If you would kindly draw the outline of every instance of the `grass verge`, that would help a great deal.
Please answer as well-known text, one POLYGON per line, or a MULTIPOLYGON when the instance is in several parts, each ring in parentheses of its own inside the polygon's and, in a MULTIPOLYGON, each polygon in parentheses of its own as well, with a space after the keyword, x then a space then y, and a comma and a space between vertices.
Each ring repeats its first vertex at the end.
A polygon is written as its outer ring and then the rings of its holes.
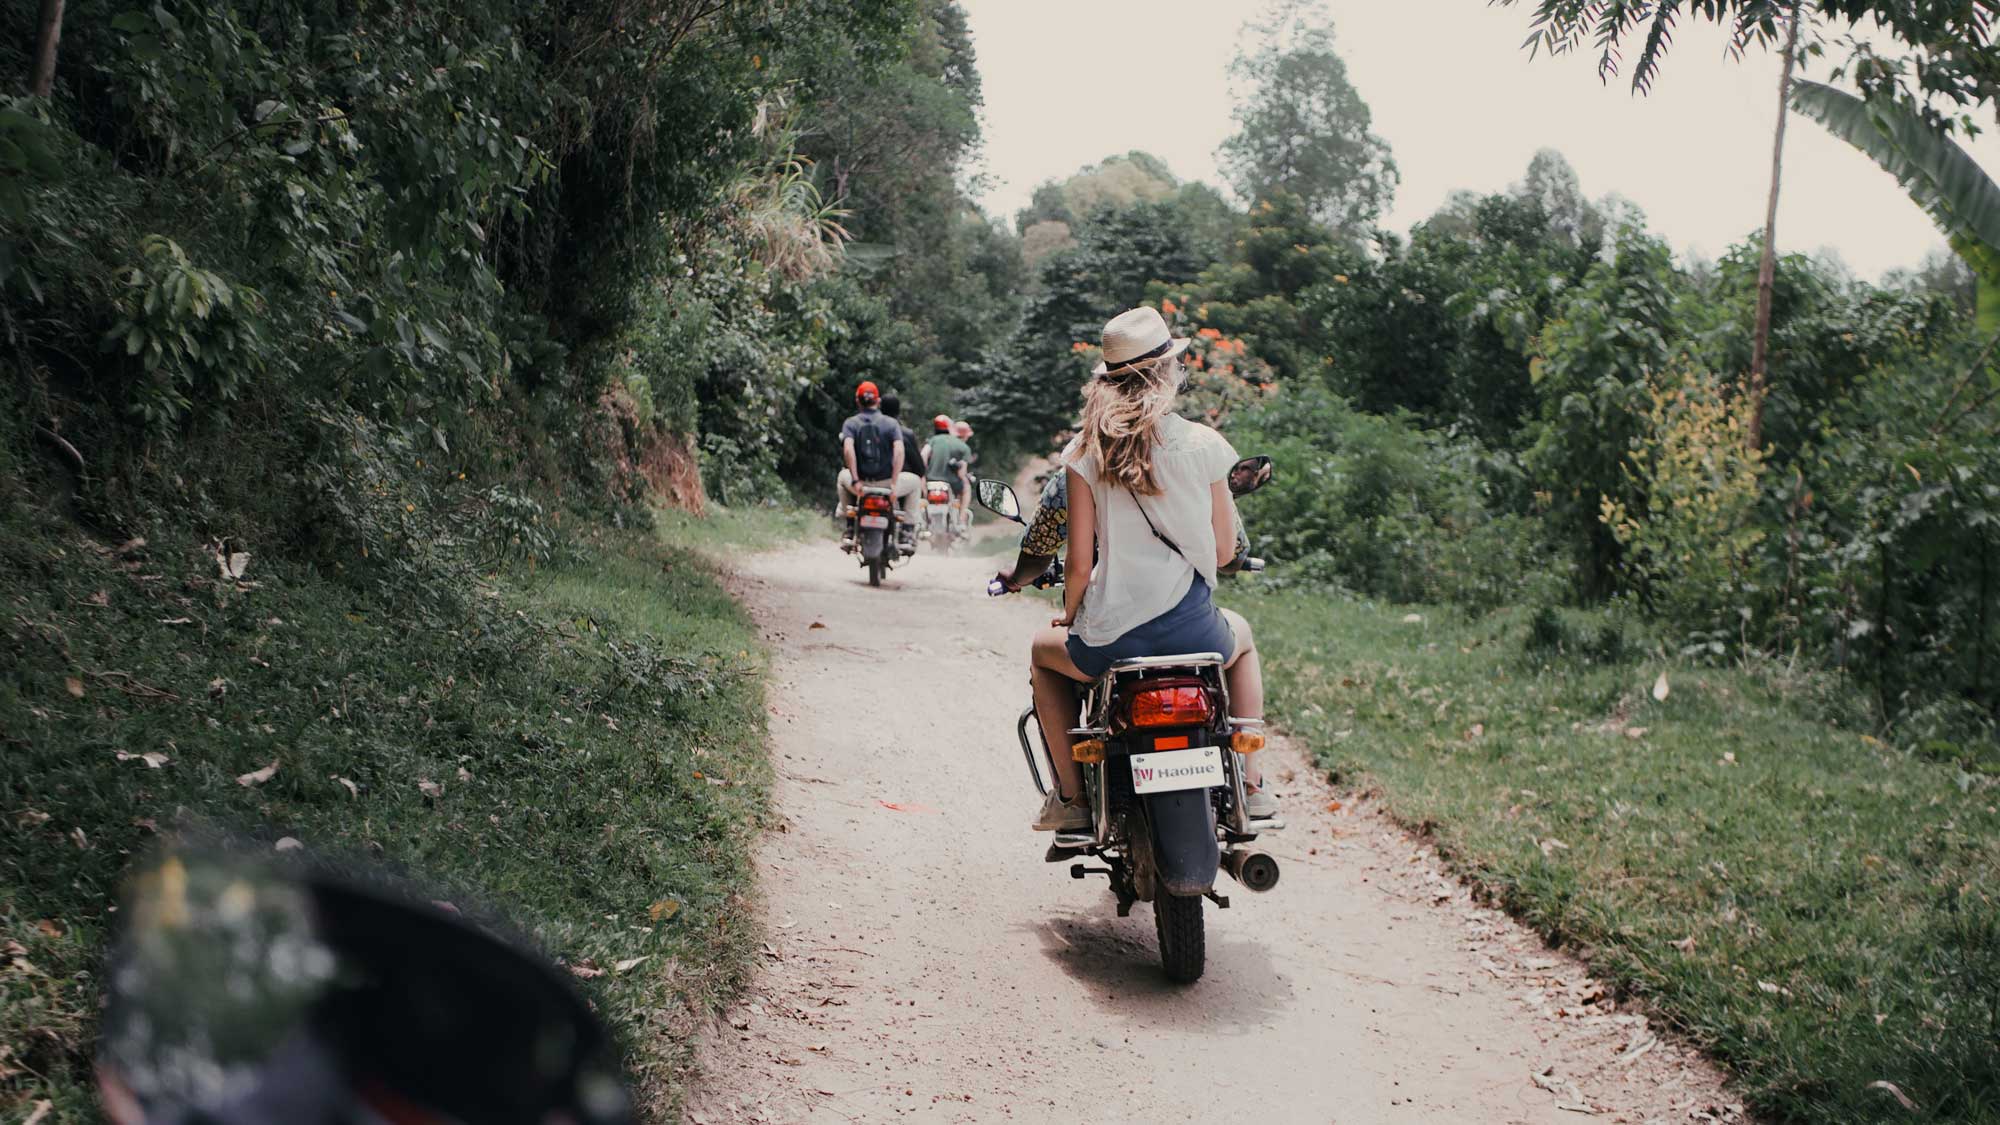
POLYGON ((52 1101, 51 1121, 94 1119, 88 1062, 99 995, 97 975, 122 870, 164 835, 221 829, 256 848, 290 835, 324 856, 350 857, 432 889, 474 914, 491 909, 570 966, 608 970, 579 984, 622 1035, 636 1089, 656 1115, 672 1112, 697 1021, 739 985, 749 952, 748 845, 767 804, 761 653, 753 627, 719 585, 709 560, 668 538, 740 547, 792 534, 791 516, 765 514, 691 527, 670 515, 661 533, 609 533, 583 543, 577 561, 534 575, 497 577, 449 612, 416 611, 301 568, 253 556, 246 582, 229 581, 195 542, 162 542, 121 554, 32 509, 16 508, 0 527, 0 573, 9 574, 0 658, 0 1001, 0 1118, 52 1101), (237 777, 276 763, 264 784, 238 784, 237 777))
POLYGON ((1775 1119, 1803 1122, 2000 1121, 2000 916, 1993 873, 2000 870, 2000 792, 1974 752, 1913 755, 1830 721, 1845 690, 1836 682, 1622 657, 1614 628, 1571 630, 1574 645, 1529 648, 1530 632, 1547 645, 1551 627, 1515 610, 1472 621, 1450 610, 1369 605, 1300 591, 1238 591, 1229 598, 1258 628, 1275 716, 1345 781, 1378 788, 1397 817, 1432 835, 1448 860, 1554 942, 1577 947, 1597 971, 1646 1001, 1733 1071, 1754 1107, 1775 1119), (1892 1083, 1919 1108, 1906 1111, 1881 1083, 1892 1083), (1663 672, 1667 698, 1653 698, 1663 672))

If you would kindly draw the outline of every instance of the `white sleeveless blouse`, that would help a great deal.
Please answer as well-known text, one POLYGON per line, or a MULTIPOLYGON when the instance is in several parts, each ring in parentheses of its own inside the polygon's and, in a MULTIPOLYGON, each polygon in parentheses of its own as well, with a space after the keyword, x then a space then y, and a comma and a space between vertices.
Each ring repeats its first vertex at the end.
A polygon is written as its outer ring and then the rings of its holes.
POLYGON ((1212 520, 1211 485, 1224 479, 1239 457, 1231 445, 1218 431, 1175 414, 1160 422, 1152 459, 1161 494, 1142 498, 1099 478, 1097 459, 1078 456, 1081 439, 1072 440, 1059 459, 1089 483, 1096 509, 1097 563, 1072 632, 1087 645, 1102 646, 1172 608, 1186 595, 1198 573, 1212 590, 1216 584, 1216 544, 1212 520), (1181 549, 1178 555, 1149 530, 1147 516, 1155 527, 1181 549))

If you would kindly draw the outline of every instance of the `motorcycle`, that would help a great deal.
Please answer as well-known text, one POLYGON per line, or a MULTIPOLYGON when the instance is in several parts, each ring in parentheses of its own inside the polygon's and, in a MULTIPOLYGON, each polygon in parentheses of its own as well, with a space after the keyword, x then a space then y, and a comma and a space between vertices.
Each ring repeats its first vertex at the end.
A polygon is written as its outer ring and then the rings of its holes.
POLYGON ((914 553, 914 547, 904 548, 898 533, 906 519, 889 487, 869 484, 862 486, 859 496, 842 509, 847 525, 841 548, 848 553, 858 555, 861 565, 867 568, 870 586, 880 586, 884 573, 905 555, 914 553))
POLYGON ((116 1125, 206 1122, 216 1125, 379 1125, 383 1122, 481 1122, 496 1125, 629 1125, 635 1118, 611 1035, 562 972, 441 903, 429 903, 343 876, 221 855, 167 853, 142 868, 120 913, 123 925, 104 977, 108 993, 95 1066, 105 1117, 116 1125))
MULTIPOLYGON (((1107 875, 1120 917, 1127 917, 1136 901, 1152 904, 1161 965, 1169 978, 1182 984, 1199 980, 1205 969, 1204 899, 1228 910, 1231 899, 1215 890, 1218 874, 1224 871, 1248 892, 1267 893, 1280 881, 1278 861, 1253 847, 1262 832, 1284 829, 1281 818, 1252 819, 1247 812, 1244 760, 1265 746, 1262 720, 1231 716, 1224 665, 1230 654, 1208 652, 1152 656, 1119 661, 1093 683, 1077 685, 1081 725, 1071 729, 1073 758, 1082 768, 1083 796, 1092 820, 1088 830, 1057 833, 1044 858, 1049 863, 1096 858, 1105 865, 1071 864, 1071 878, 1107 875)), ((1016 733, 1034 785, 1046 797, 1056 773, 1032 703, 1017 720, 1016 733)), ((1003 518, 1022 523, 1019 497, 1001 480, 980 479, 975 492, 982 505, 1003 518)), ((1232 493, 1244 496, 1273 477, 1269 456, 1241 460, 1229 476, 1232 493)), ((1247 538, 1239 536, 1239 554, 1226 571, 1259 571, 1264 563, 1248 554, 1247 538)), ((1034 585, 1060 585, 1060 559, 1034 585)))
POLYGON ((948 481, 928 480, 925 482, 924 513, 931 546, 941 554, 948 554, 960 535, 957 516, 952 505, 953 499, 948 481))

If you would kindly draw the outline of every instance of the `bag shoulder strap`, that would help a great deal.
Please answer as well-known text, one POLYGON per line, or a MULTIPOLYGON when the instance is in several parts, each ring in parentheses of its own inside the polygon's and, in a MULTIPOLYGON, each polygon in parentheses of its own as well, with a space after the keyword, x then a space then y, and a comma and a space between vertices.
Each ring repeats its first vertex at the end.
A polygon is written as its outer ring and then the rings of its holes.
POLYGON ((1174 541, 1162 533, 1151 518, 1136 492, 1131 492, 1133 500, 1154 537, 1164 544, 1185 562, 1192 563, 1174 541))

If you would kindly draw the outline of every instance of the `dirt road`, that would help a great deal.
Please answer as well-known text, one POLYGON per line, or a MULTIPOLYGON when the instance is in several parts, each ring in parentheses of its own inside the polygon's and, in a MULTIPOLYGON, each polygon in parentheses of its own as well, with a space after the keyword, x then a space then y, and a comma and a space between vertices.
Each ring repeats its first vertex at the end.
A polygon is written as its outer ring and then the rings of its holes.
POLYGON ((1025 640, 1050 614, 1046 603, 983 596, 993 559, 919 557, 877 589, 828 542, 745 559, 736 582, 778 655, 770 705, 781 829, 768 835, 759 855, 767 943, 750 993, 711 1033, 688 1119, 702 1125, 744 1121, 1443 1122, 1715 1121, 1737 1118, 1713 1070, 1606 997, 1577 962, 1551 952, 1503 916, 1475 905, 1421 844, 1350 795, 1330 793, 1291 748, 1268 750, 1291 827, 1264 838, 1284 867, 1281 886, 1261 897, 1227 884, 1233 909, 1208 909, 1208 974, 1194 986, 1171 986, 1158 971, 1149 906, 1119 920, 1102 878, 1079 881, 1041 859, 1048 838, 1028 829, 1036 804, 1012 730, 1025 697, 1025 640))

